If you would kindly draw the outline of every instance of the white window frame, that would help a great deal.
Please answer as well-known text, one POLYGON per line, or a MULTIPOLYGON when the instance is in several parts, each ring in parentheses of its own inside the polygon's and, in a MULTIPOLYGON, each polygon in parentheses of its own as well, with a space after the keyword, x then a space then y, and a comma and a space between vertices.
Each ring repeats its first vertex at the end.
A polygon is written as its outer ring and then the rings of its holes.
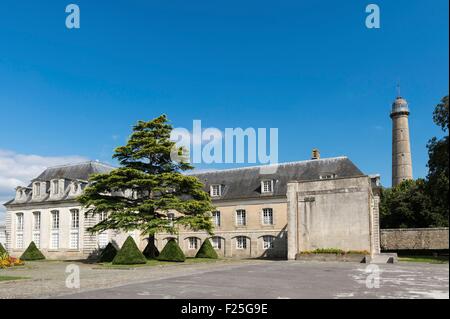
POLYGON ((272 249, 274 248, 274 244, 275 238, 274 236, 266 235, 267 236, 263 236, 263 249, 272 249))
POLYGON ((50 249, 56 250, 59 249, 60 245, 60 240, 59 236, 60 234, 59 230, 60 226, 60 216, 59 211, 52 211, 51 214, 51 224, 50 245, 50 249))
POLYGON ((261 193, 273 193, 273 187, 274 185, 273 180, 262 180, 261 183, 261 193))
POLYGON ((191 250, 197 250, 198 248, 198 239, 195 237, 189 237, 188 240, 188 249, 191 250))
POLYGON ((212 212, 213 222, 216 227, 220 227, 221 225, 221 212, 219 211, 214 211, 212 212))
POLYGON ((41 220, 41 212, 37 211, 35 212, 33 212, 33 223, 32 240, 35 244, 37 248, 40 248, 40 240, 41 220))
POLYGON ((60 193, 59 180, 53 180, 52 183, 52 191, 53 195, 58 195, 60 193))
POLYGON ((211 197, 218 197, 222 196, 222 185, 218 184, 214 184, 210 186, 210 193, 211 197))
POLYGON ((247 217, 246 210, 244 209, 237 209, 235 219, 236 217, 235 223, 236 221, 236 226, 246 226, 247 224, 247 217))
POLYGON ((36 197, 40 197, 41 195, 41 186, 40 182, 36 182, 35 184, 34 182, 34 196, 36 197))
POLYGON ((266 226, 269 226, 274 225, 274 213, 272 208, 263 208, 261 213, 262 215, 262 224, 266 226))
POLYGON ((243 236, 240 236, 236 237, 236 249, 242 250, 246 250, 247 248, 247 237, 243 236))
POLYGON ((24 213, 16 213, 16 228, 17 232, 23 232, 24 228, 24 213))
POLYGON ((216 236, 211 238, 211 243, 214 249, 219 250, 222 248, 222 241, 220 237, 216 236))
POLYGON ((79 210, 75 209, 70 210, 71 219, 69 243, 69 248, 71 249, 78 250, 79 248, 79 241, 80 243, 79 234, 80 223, 79 214, 79 210))

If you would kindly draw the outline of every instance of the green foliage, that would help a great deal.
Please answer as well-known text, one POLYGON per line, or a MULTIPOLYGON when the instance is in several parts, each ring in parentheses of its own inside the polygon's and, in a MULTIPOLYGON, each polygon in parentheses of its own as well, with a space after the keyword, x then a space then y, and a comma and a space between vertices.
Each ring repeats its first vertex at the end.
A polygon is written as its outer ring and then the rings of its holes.
POLYGON ((6 250, 0 242, 0 255, 7 254, 7 251, 6 250))
POLYGON ((203 243, 196 255, 195 257, 198 258, 205 258, 218 259, 218 256, 215 250, 211 244, 209 239, 206 239, 203 243))
MULTIPOLYGON (((395 187, 390 189, 384 189, 381 194, 380 212, 381 226, 383 228, 432 227, 448 227, 449 223, 449 137, 447 135, 440 139, 434 137, 429 141, 427 145, 429 157, 428 165, 429 171, 426 179, 420 179, 413 181, 406 181, 395 187)), ((449 122, 449 114, 448 95, 442 99, 442 101, 436 107, 433 114, 433 119, 436 124, 442 128, 444 132, 448 132, 449 122)))
POLYGON ((118 251, 114 244, 110 242, 104 249, 103 248, 98 259, 98 262, 103 263, 108 262, 112 262, 116 256, 118 252, 118 251))
POLYGON ((161 261, 183 262, 187 259, 186 258, 183 252, 175 239, 170 239, 161 252, 157 259, 161 261))
POLYGON ((203 190, 203 184, 195 177, 181 173, 193 167, 181 161, 177 163, 170 158, 172 153, 178 154, 180 150, 170 139, 172 128, 164 114, 156 119, 146 122, 140 121, 133 127, 133 132, 126 145, 117 148, 113 157, 119 160, 121 167, 105 174, 99 174, 91 176, 89 185, 78 199, 87 210, 87 214, 94 214, 107 213, 107 218, 88 230, 96 232, 112 229, 125 231, 138 230, 143 234, 151 236, 159 232, 176 234, 181 227, 195 231, 202 230, 212 233, 213 228, 209 212, 213 210, 210 195, 203 190), (178 217, 170 221, 166 215, 171 211, 176 211, 180 213, 178 217))
POLYGON ((146 264, 146 258, 139 249, 131 236, 129 236, 124 243, 122 247, 113 260, 111 264, 118 265, 125 265, 142 264, 146 264))
POLYGON ((28 261, 39 260, 43 260, 46 258, 45 257, 39 250, 36 246, 34 242, 32 241, 28 247, 24 252, 20 258, 20 259, 28 261))
POLYGON ((155 259, 160 255, 159 251, 154 242, 154 237, 150 237, 147 245, 143 252, 144 256, 148 259, 155 259))

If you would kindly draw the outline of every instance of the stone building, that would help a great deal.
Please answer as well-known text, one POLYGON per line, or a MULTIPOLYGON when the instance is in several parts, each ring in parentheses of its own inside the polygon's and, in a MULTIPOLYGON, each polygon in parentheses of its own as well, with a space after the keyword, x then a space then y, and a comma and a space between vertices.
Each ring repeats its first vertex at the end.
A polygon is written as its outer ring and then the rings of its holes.
MULTIPOLYGON (((209 192, 216 210, 212 214, 216 234, 210 238, 213 245, 221 256, 241 258, 247 257, 294 258, 300 251, 318 248, 338 248, 346 250, 363 250, 375 254, 379 252, 378 206, 378 178, 365 175, 346 157, 320 159, 317 152, 312 160, 275 165, 269 175, 261 166, 224 170, 195 174, 205 185, 205 190, 209 192)), ((110 241, 115 241, 120 246, 128 234, 112 231, 96 234, 85 232, 87 228, 99 222, 103 216, 86 217, 83 209, 76 200, 88 183, 89 174, 109 172, 113 167, 95 162, 85 163, 49 168, 31 182, 30 186, 17 188, 15 198, 7 203, 7 249, 14 255, 19 255, 33 240, 48 258, 68 259, 85 258, 103 247, 110 241)), ((157 247, 161 250, 169 239, 175 237, 187 256, 194 256, 203 240, 210 237, 206 233, 182 231, 177 235, 159 234, 155 237, 157 247)), ((146 244, 146 239, 134 231, 133 236, 142 250, 146 244)))

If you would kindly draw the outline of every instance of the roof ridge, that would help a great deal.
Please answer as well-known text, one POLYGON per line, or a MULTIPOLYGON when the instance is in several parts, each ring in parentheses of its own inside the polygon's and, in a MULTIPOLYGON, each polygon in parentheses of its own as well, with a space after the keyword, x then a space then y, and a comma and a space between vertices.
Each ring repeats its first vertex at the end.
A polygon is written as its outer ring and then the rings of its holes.
POLYGON ((56 165, 47 167, 46 170, 50 169, 66 167, 70 167, 82 165, 87 164, 95 164, 104 166, 112 168, 114 168, 115 167, 109 164, 98 161, 89 160, 87 161, 79 162, 75 163, 71 163, 56 165))
POLYGON ((251 169, 256 169, 264 167, 277 166, 283 166, 297 164, 301 164, 311 162, 325 161, 341 159, 348 159, 348 157, 346 156, 338 156, 336 157, 324 158, 318 159, 314 159, 299 161, 286 162, 282 163, 266 164, 250 166, 234 168, 226 169, 218 169, 214 171, 208 171, 189 174, 192 175, 202 175, 206 174, 217 173, 233 171, 251 169))

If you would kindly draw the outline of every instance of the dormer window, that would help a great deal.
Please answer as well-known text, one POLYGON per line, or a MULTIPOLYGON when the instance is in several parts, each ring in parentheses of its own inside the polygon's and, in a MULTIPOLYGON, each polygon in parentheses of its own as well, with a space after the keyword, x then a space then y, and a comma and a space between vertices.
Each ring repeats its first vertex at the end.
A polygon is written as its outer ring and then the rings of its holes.
POLYGON ((53 180, 55 181, 52 181, 53 194, 55 195, 59 194, 59 181, 57 180, 53 180))
POLYGON ((41 195, 41 186, 39 182, 38 182, 34 184, 34 193, 35 197, 40 197, 41 195))
POLYGON ((273 180, 263 180, 261 183, 261 192, 264 193, 273 193, 273 180))
POLYGON ((210 193, 211 197, 220 197, 222 194, 222 185, 218 184, 213 184, 215 185, 211 185, 210 189, 210 193))

